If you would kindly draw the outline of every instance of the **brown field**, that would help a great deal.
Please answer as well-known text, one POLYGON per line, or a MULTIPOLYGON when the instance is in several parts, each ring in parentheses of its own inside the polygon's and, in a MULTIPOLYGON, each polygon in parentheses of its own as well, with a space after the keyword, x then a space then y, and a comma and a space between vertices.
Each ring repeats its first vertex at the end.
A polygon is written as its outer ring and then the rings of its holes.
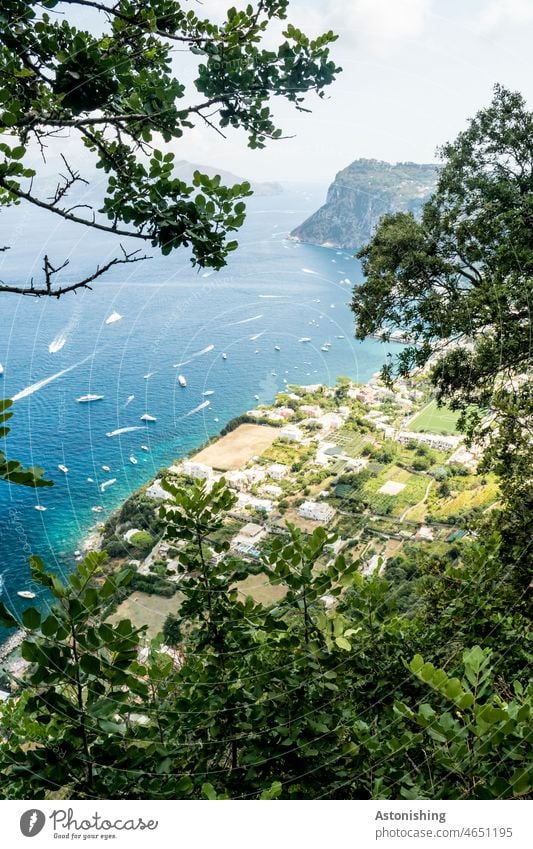
POLYGON ((135 627, 148 626, 148 636, 152 638, 162 631, 163 625, 167 615, 171 613, 175 614, 179 608, 183 596, 178 592, 171 598, 166 598, 156 595, 149 595, 143 592, 135 591, 119 605, 117 609, 109 618, 110 623, 115 624, 124 619, 130 619, 135 627))
POLYGON ((207 447, 194 456, 194 460, 208 465, 220 471, 229 471, 243 468, 252 457, 259 455, 270 446, 279 435, 279 429, 262 425, 242 424, 233 431, 207 447))
POLYGON ((248 596, 252 597, 256 603, 260 603, 264 605, 268 605, 280 600, 286 595, 286 588, 280 585, 272 585, 264 574, 251 575, 247 578, 236 585, 242 600, 248 596))

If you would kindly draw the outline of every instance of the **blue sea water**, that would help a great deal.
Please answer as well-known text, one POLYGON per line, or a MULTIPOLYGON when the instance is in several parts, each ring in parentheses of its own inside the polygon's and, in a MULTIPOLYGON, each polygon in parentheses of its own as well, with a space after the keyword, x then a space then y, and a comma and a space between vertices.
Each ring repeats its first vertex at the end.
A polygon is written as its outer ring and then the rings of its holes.
MULTIPOLYGON (((12 431, 4 443, 6 453, 29 464, 42 466, 56 485, 35 490, 0 482, 0 574, 3 601, 19 610, 28 604, 15 594, 22 589, 39 590, 31 585, 27 554, 38 553, 51 568, 61 573, 74 567, 73 553, 93 525, 105 519, 131 492, 154 477, 158 470, 196 448, 234 417, 260 402, 269 402, 288 383, 333 383, 340 373, 364 383, 380 366, 391 347, 372 340, 361 343, 353 339, 353 318, 348 306, 353 285, 361 280, 360 266, 348 253, 295 243, 284 237, 323 201, 324 187, 292 186, 279 196, 251 198, 247 221, 239 236, 239 249, 222 272, 195 271, 184 252, 131 266, 117 266, 90 291, 67 295, 59 300, 0 295, 0 360, 6 370, 0 380, 0 398, 27 392, 15 402, 12 431), (85 405, 75 399, 89 393, 104 395, 103 400, 85 405), (49 345, 55 340, 65 339, 62 349, 50 354, 49 345), (124 427, 133 429, 111 438, 105 434, 124 427), (105 324, 114 311, 123 316, 118 322, 105 324), (139 419, 146 412, 158 421, 145 424, 139 419), (117 481, 101 492, 100 485, 113 477, 117 481), (177 374, 186 376, 187 388, 179 386, 177 374), (98 516, 90 509, 99 504, 105 509, 98 516), (320 350, 325 341, 332 343, 329 352, 320 350), (58 463, 68 466, 68 475, 58 470, 58 463), (207 399, 210 406, 192 412, 207 399), (35 511, 38 503, 47 511, 35 511)), ((12 251, 0 255, 0 279, 24 281, 38 274, 44 252, 54 263, 71 254, 73 276, 81 266, 86 271, 111 256, 116 247, 105 235, 59 224, 24 211, 5 217, 12 229, 3 228, 2 243, 13 245, 12 251)))

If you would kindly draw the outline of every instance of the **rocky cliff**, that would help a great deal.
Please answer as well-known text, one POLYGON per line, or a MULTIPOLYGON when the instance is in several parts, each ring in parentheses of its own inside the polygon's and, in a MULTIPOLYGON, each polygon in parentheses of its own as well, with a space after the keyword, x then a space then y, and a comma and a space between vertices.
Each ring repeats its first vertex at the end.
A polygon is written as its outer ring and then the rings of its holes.
POLYGON ((381 217, 386 213, 401 211, 411 211, 416 215, 434 190, 438 174, 438 166, 430 164, 402 163, 392 164, 378 160, 358 159, 337 174, 327 193, 326 203, 291 233, 291 237, 300 241, 325 246, 357 250, 369 240, 381 217))

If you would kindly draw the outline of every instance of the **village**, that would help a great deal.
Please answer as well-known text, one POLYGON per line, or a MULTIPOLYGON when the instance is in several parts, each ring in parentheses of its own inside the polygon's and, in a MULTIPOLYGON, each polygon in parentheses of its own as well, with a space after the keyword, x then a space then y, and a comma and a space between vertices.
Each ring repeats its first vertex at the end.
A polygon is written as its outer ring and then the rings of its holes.
MULTIPOLYGON (((397 581, 405 551, 422 551, 425 556, 458 556, 458 546, 466 536, 466 519, 490 509, 499 499, 495 480, 477 474, 479 450, 466 447, 456 428, 458 414, 437 406, 427 391, 424 375, 386 387, 377 373, 366 386, 358 385, 346 378, 339 378, 335 387, 321 385, 289 386, 269 405, 261 404, 245 413, 244 421, 193 456, 170 466, 163 476, 179 487, 200 480, 209 488, 223 477, 236 496, 236 503, 226 518, 222 533, 232 556, 261 563, 274 536, 286 533, 288 522, 309 533, 322 525, 333 535, 328 557, 342 552, 346 559, 357 562, 362 575, 377 573, 397 581)), ((184 570, 180 562, 180 543, 170 545, 149 521, 138 521, 140 517, 157 513, 158 504, 171 497, 159 477, 132 498, 137 500, 133 514, 127 509, 106 523, 100 544, 114 559, 131 564, 137 571, 133 592, 119 606, 114 618, 126 615, 138 624, 148 624, 151 635, 160 631, 167 613, 176 612, 180 600, 179 585, 184 570), (140 498, 144 511, 137 510, 140 498)), ((258 573, 241 584, 239 591, 267 605, 279 598, 279 588, 270 583, 266 574, 258 573)))

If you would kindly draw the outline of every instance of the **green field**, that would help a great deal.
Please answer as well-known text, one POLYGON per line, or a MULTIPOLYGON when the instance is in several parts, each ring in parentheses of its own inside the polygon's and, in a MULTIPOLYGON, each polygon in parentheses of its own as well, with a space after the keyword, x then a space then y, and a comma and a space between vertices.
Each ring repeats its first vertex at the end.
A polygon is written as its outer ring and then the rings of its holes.
POLYGON ((409 430, 415 432, 427 432, 453 434, 457 433, 457 423, 460 413, 451 411, 447 406, 438 407, 437 402, 433 400, 413 419, 409 426, 409 430))

